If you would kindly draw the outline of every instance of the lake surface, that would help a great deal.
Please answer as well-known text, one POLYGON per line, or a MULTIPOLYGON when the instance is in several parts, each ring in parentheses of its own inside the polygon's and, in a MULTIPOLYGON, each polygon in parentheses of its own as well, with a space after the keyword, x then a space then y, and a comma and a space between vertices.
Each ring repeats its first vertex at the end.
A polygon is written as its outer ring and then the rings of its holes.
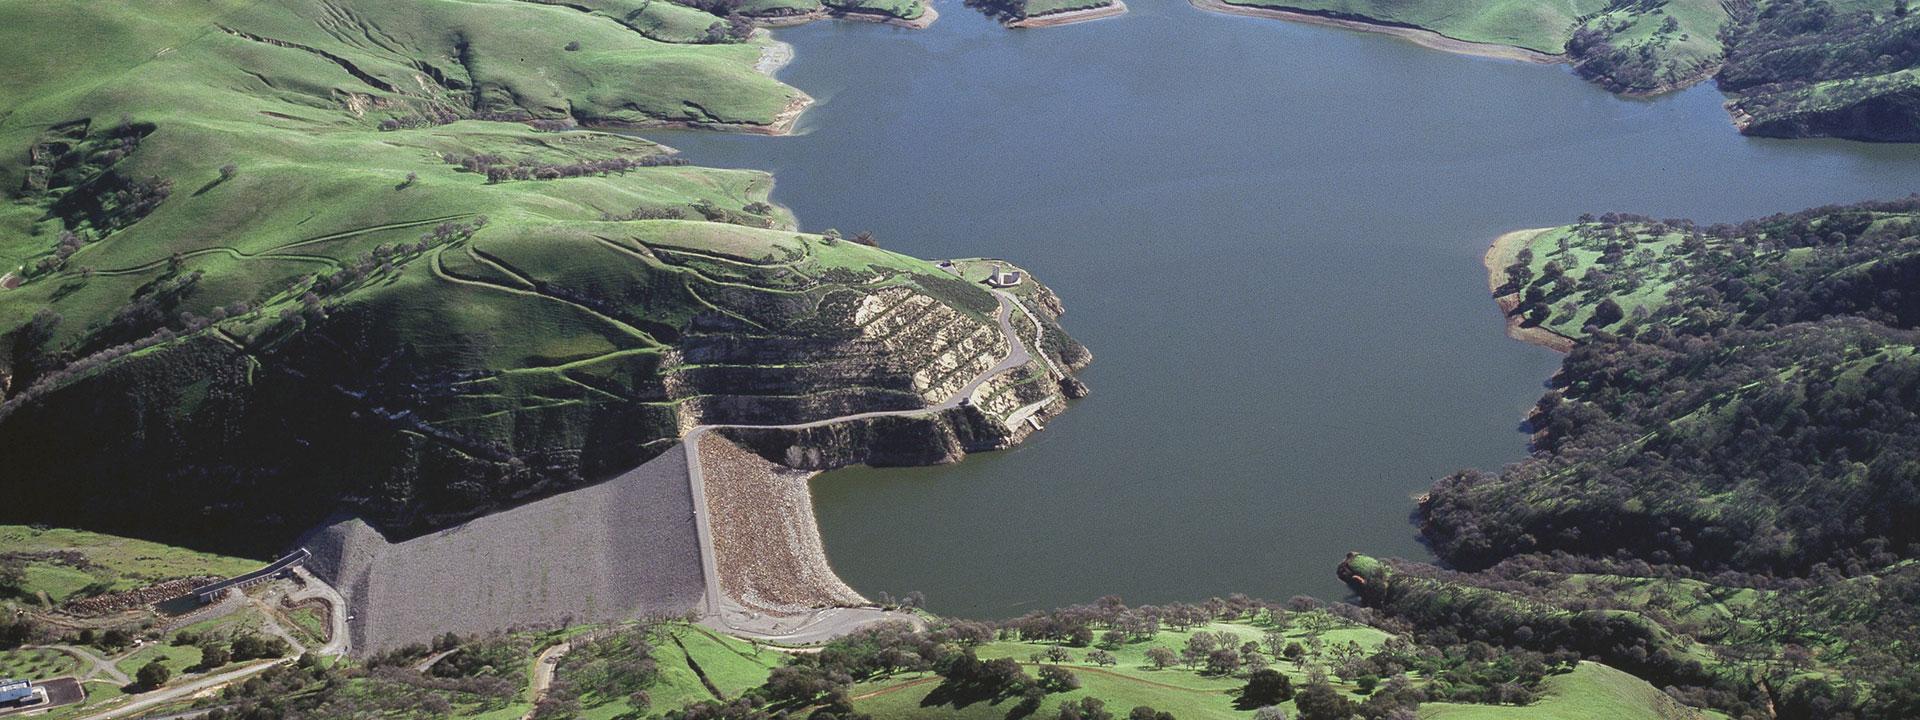
POLYGON ((1129 0, 1131 15, 1084 25, 1008 32, 952 0, 936 0, 942 19, 924 32, 860 23, 822 23, 777 32, 799 55, 780 77, 820 99, 791 138, 655 133, 699 164, 767 169, 778 176, 776 196, 810 229, 873 230, 884 247, 923 257, 1005 256, 1031 269, 1065 300, 1064 326, 1096 354, 1083 378, 1095 392, 1021 447, 938 468, 834 471, 813 482, 821 529, 835 569, 862 593, 923 591, 935 612, 994 618, 1117 594, 1134 603, 1196 600, 1237 591, 1268 598, 1345 595, 1332 570, 1347 550, 1427 559, 1407 518, 1415 497, 1436 478, 1463 467, 1497 468, 1526 454, 1518 425, 1559 356, 1506 339, 1479 262, 1489 240, 1505 230, 1568 223, 1584 212, 1624 211, 1713 222, 1920 191, 1920 148, 1739 137, 1710 86, 1651 101, 1618 99, 1575 78, 1566 68, 1448 55, 1376 35, 1195 11, 1180 0, 1129 0))

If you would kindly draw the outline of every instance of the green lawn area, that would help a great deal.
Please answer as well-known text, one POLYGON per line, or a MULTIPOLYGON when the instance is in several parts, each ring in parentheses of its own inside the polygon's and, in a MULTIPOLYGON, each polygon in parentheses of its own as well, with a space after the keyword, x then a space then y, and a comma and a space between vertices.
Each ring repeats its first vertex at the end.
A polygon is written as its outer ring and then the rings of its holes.
MULTIPOLYGON (((1528 706, 1496 706, 1432 703, 1422 705, 1418 715, 1425 720, 1673 720, 1722 717, 1681 706, 1645 681, 1604 665, 1583 662, 1572 673, 1548 678, 1540 701, 1528 706)), ((1075 691, 1050 695, 1033 717, 1054 717, 1061 703, 1092 695, 1106 702, 1108 710, 1122 716, 1132 707, 1144 705, 1172 713, 1180 719, 1251 718, 1252 711, 1235 709, 1231 691, 1192 682, 1190 674, 1167 672, 1171 677, 1157 680, 1114 672, 1073 667, 1083 687, 1075 691)), ((938 717, 1003 720, 1017 699, 975 703, 962 708, 922 706, 922 702, 939 684, 938 675, 912 674, 863 683, 855 686, 856 708, 875 717, 896 718, 938 717)), ((1290 701, 1281 705, 1291 718, 1298 714, 1290 701)))
POLYGON ((1421 707, 1420 716, 1423 720, 1679 720, 1691 718, 1721 718, 1722 714, 1704 712, 1681 705, 1647 682, 1614 668, 1590 662, 1583 662, 1571 673, 1547 678, 1542 698, 1534 704, 1522 707, 1471 705, 1440 703, 1426 704, 1421 707))
MULTIPOLYGON (((1223 718, 1251 716, 1234 708, 1235 692, 1246 683, 1243 677, 1214 677, 1177 664, 1161 670, 1153 670, 1145 655, 1151 647, 1165 647, 1177 653, 1196 632, 1230 633, 1244 641, 1261 642, 1270 628, 1264 621, 1215 622, 1183 631, 1164 629, 1151 641, 1133 642, 1108 650, 1118 662, 1112 667, 1099 666, 1086 660, 1091 648, 1067 648, 1070 658, 1058 664, 1074 672, 1083 684, 1081 691, 1051 695, 1034 717, 1053 717, 1060 703, 1092 695, 1107 701, 1108 709, 1122 715, 1135 706, 1146 705, 1173 713, 1178 718, 1223 718)), ((1003 718, 1018 698, 995 703, 978 702, 962 708, 923 708, 920 704, 941 682, 936 675, 908 674, 860 683, 853 690, 858 710, 880 717, 958 717, 1003 718)), ((1364 651, 1373 651, 1392 636, 1374 628, 1350 625, 1323 614, 1312 614, 1309 622, 1296 622, 1284 632, 1289 641, 1309 645, 1315 636, 1324 648, 1354 644, 1364 651)), ((1030 674, 1038 670, 1030 656, 1057 647, 1057 643, 1002 641, 985 643, 975 650, 981 659, 1012 658, 1026 666, 1030 674)), ((1298 684, 1306 681, 1309 669, 1286 660, 1272 665, 1298 684)))
POLYGON ((171 669, 176 678, 184 674, 200 662, 202 654, 198 647, 152 643, 115 662, 117 669, 133 678, 141 667, 156 659, 171 669))
POLYGON ((40 648, 0 651, 0 678, 41 680, 68 675, 79 667, 79 662, 67 653, 51 649, 40 648))
POLYGON ((291 620, 297 630, 306 636, 306 640, 315 645, 324 643, 329 630, 328 621, 323 611, 310 607, 299 607, 284 613, 291 620))

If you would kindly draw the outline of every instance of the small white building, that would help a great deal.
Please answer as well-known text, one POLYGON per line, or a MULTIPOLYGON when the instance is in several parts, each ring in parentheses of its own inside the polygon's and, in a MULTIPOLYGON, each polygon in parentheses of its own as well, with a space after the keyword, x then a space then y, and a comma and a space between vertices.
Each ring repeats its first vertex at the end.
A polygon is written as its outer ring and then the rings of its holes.
POLYGON ((1018 270, 1010 270, 1002 263, 994 263, 993 270, 986 281, 991 287, 1005 288, 1019 285, 1024 279, 1024 273, 1018 270))

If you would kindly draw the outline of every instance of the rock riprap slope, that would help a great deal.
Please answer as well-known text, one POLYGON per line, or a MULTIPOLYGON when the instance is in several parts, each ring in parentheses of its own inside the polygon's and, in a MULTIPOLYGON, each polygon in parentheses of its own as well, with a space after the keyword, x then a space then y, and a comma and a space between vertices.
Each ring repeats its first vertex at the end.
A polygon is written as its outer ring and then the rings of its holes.
MULTIPOLYGON (((7 509, 19 517, 269 553, 333 512, 353 513, 397 540, 614 476, 661 453, 694 424, 806 421, 859 411, 924 408, 1004 351, 989 291, 930 263, 835 237, 795 232, 789 213, 769 203, 767 174, 687 166, 653 142, 589 127, 676 125, 781 132, 808 98, 753 69, 768 41, 760 35, 705 44, 627 15, 511 0, 161 1, 131 5, 58 1, 0 6, 1 56, 12 70, 0 85, 0 180, 15 193, 0 222, 0 447, 35 449, 8 455, 8 476, 37 478, 7 509)), ((650 13, 704 12, 652 2, 650 13)))

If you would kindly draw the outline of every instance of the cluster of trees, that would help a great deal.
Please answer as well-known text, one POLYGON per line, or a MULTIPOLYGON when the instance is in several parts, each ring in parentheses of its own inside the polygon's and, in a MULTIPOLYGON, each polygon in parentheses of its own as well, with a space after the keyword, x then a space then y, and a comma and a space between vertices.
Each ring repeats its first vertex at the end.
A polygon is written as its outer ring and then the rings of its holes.
POLYGON ((498 154, 483 154, 467 156, 443 155, 443 160, 449 164, 458 166, 462 171, 487 175, 490 185, 513 180, 551 180, 623 173, 639 168, 685 165, 689 161, 676 156, 660 153, 637 157, 617 157, 594 160, 584 160, 568 163, 550 163, 527 157, 514 162, 498 154))
MULTIPOLYGON (((1369 605, 1410 623, 1428 645, 1482 642, 1543 653, 1549 666, 1573 656, 1597 659, 1667 686, 1684 701, 1748 717, 1777 707, 1781 717, 1894 718, 1916 713, 1904 700, 1916 661, 1900 637, 1915 634, 1915 559, 1920 557, 1920 296, 1920 197, 1824 208, 1712 227, 1629 216, 1583 217, 1574 240, 1603 254, 1586 273, 1607 283, 1586 300, 1622 291, 1620 277, 1655 272, 1670 286, 1664 303, 1643 313, 1593 322, 1531 417, 1536 454, 1500 473, 1462 472, 1439 481, 1421 506, 1422 531, 1442 558, 1466 574, 1403 566, 1391 584, 1359 586, 1369 605), (1686 609, 1721 603, 1744 591, 1749 599, 1725 606, 1727 623, 1703 622, 1686 609), (1681 233, 1672 253, 1654 258, 1637 241, 1681 233), (1573 581, 1572 574, 1598 572, 1630 578, 1616 582, 1573 581), (1713 658, 1702 659, 1692 641, 1713 649, 1713 658)), ((1513 280, 1530 285, 1559 282, 1515 272, 1513 280)))
POLYGON ((253 660, 281 658, 290 654, 292 648, 285 640, 271 635, 249 632, 226 638, 214 634, 202 635, 184 630, 173 637, 172 644, 179 646, 195 646, 201 651, 201 662, 196 666, 195 671, 213 670, 233 662, 245 662, 253 660))
POLYGON ((1902 99, 1911 87, 1899 74, 1920 64, 1920 19, 1911 15, 1904 0, 1888 10, 1854 6, 1838 7, 1830 0, 1775 0, 1738 15, 1722 32, 1728 55, 1717 76, 1723 90, 1737 94, 1732 108, 1757 120, 1749 131, 1793 135, 1824 134, 1885 140, 1912 140, 1920 137, 1910 104, 1902 99), (1831 118, 1820 118, 1836 107, 1845 110, 1831 118))
POLYGON ((979 11, 1002 22, 1009 22, 1019 20, 1028 16, 1028 0, 966 0, 964 4, 968 7, 979 11))
POLYGON ((577 642, 556 669, 556 678, 538 715, 543 716, 565 715, 568 708, 578 708, 581 697, 624 698, 628 708, 643 713, 650 709, 652 702, 648 690, 660 677, 659 669, 652 655, 654 634, 662 631, 656 622, 644 622, 616 631, 577 642))
POLYGON ((1674 46, 1692 36, 1692 31, 1711 34, 1716 28, 1686 29, 1677 17, 1665 11, 1666 2, 1645 2, 1641 0, 1623 0, 1610 5, 1605 14, 1583 17, 1567 42, 1567 54, 1580 77, 1614 92, 1649 94, 1692 83, 1712 73, 1718 58, 1679 58, 1674 46), (1639 33, 1638 28, 1657 14, 1662 19, 1652 33, 1639 33))

